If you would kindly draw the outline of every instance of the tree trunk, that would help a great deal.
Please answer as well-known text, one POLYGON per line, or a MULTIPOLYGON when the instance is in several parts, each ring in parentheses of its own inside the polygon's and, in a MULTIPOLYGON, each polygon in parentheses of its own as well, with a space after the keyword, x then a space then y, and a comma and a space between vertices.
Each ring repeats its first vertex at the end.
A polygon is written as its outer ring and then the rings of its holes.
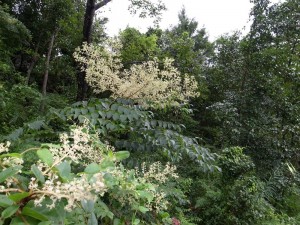
POLYGON ((32 70, 33 70, 34 66, 38 59, 38 51, 40 43, 40 41, 39 41, 35 49, 35 50, 32 61, 31 62, 27 71, 26 85, 29 85, 30 78, 32 70))
MULTIPOLYGON (((83 42, 87 42, 89 45, 92 41, 92 30, 93 20, 95 15, 95 11, 104 6, 108 3, 112 1, 113 0, 103 0, 97 4, 96 5, 96 0, 87 0, 86 6, 85 17, 84 15, 83 35, 83 42)), ((85 80, 86 75, 85 71, 80 71, 80 69, 78 69, 77 76, 77 83, 78 87, 77 94, 77 101, 81 101, 87 98, 88 85, 85 80)))
POLYGON ((49 67, 51 55, 54 43, 55 37, 58 31, 57 28, 53 33, 51 37, 50 43, 49 44, 47 55, 45 66, 45 70, 43 82, 42 93, 45 97, 46 94, 47 86, 48 79, 49 67))
MULTIPOLYGON (((86 6, 85 17, 84 15, 83 35, 83 42, 91 43, 91 37, 93 20, 95 13, 95 0, 87 0, 86 6)), ((77 101, 81 101, 87 98, 88 85, 85 80, 86 73, 84 72, 86 71, 80 71, 80 69, 79 68, 77 75, 77 83, 78 87, 77 94, 77 101)))

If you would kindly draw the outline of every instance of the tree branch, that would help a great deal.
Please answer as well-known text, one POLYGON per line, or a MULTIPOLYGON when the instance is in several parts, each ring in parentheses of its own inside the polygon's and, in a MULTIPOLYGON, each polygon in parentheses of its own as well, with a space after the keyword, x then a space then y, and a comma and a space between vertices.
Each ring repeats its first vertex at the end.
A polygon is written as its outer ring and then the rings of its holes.
POLYGON ((102 1, 95 5, 95 11, 99 9, 100 8, 101 8, 113 0, 102 0, 102 1))

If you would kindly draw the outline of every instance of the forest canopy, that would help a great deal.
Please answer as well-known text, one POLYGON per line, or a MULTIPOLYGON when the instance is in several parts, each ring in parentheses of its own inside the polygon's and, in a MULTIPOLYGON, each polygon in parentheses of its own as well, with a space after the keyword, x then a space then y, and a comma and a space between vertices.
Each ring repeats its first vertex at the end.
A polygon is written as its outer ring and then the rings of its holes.
POLYGON ((184 7, 178 14, 178 23, 166 29, 159 28, 158 23, 167 8, 163 0, 130 0, 130 12, 142 18, 153 18, 154 24, 144 32, 129 26, 112 39, 105 31, 109 18, 102 17, 101 10, 110 6, 111 0, 0 0, 0 225, 94 224, 117 225, 159 224, 182 225, 209 224, 213 225, 234 224, 265 225, 300 224, 300 56, 300 0, 288 0, 276 3, 266 0, 251 0, 250 31, 245 34, 240 31, 224 34, 212 42, 205 27, 199 28, 197 21, 189 17, 184 7))

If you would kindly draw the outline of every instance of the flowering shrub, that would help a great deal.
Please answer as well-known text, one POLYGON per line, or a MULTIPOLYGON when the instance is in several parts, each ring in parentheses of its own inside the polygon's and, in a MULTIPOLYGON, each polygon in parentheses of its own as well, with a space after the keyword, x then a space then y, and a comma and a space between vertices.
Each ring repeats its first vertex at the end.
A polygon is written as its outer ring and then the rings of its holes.
POLYGON ((61 144, 44 144, 37 148, 28 149, 22 153, 9 153, 9 147, 10 143, 0 144, 0 166, 2 170, 0 174, 0 207, 1 213, 0 224, 99 224, 148 224, 172 224, 172 219, 164 210, 168 209, 169 203, 162 187, 170 179, 178 178, 175 167, 169 164, 164 167, 159 163, 154 163, 148 167, 144 164, 138 169, 131 170, 124 168, 120 161, 128 157, 130 152, 124 151, 116 151, 111 147, 99 141, 97 133, 93 133, 85 126, 73 128, 69 135, 65 134, 60 135, 61 144), (31 151, 36 151, 37 158, 31 168, 27 168, 24 155, 31 151))
POLYGON ((171 103, 186 102, 190 97, 194 97, 199 94, 197 90, 198 86, 197 82, 194 77, 186 74, 182 75, 176 68, 172 66, 173 60, 166 58, 161 69, 157 59, 139 64, 134 64, 128 69, 124 69, 121 60, 120 50, 122 47, 119 41, 113 40, 109 40, 102 46, 96 46, 84 44, 81 49, 78 49, 74 54, 75 59, 83 65, 81 69, 86 71, 86 81, 93 89, 95 93, 100 93, 108 90, 112 92, 112 97, 117 98, 126 98, 138 100, 149 101, 156 103, 166 103, 166 101, 171 103))

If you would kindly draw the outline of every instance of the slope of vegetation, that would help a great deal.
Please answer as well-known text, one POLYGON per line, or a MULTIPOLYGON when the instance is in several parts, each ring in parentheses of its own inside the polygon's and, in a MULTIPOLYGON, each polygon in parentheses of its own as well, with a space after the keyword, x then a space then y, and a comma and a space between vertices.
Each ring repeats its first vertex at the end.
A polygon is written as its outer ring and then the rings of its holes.
MULTIPOLYGON (((184 8, 179 12, 177 25, 165 30, 155 27, 143 33, 134 28, 128 27, 115 38, 109 38, 105 33, 106 18, 102 18, 98 9, 108 6, 111 1, 45 0, 1 0, 0 6, 0 224, 10 225, 85 224, 125 225, 152 224, 193 225, 197 224, 214 225, 232 224, 253 225, 300 224, 300 123, 300 63, 299 0, 289 0, 273 5, 269 0, 254 0, 250 16, 252 23, 249 33, 243 36, 238 32, 223 35, 213 42, 209 41, 205 28, 198 29, 198 23, 188 17, 184 8)), ((131 0, 130 10, 142 17, 152 17, 157 22, 166 6, 160 1, 131 0)))

